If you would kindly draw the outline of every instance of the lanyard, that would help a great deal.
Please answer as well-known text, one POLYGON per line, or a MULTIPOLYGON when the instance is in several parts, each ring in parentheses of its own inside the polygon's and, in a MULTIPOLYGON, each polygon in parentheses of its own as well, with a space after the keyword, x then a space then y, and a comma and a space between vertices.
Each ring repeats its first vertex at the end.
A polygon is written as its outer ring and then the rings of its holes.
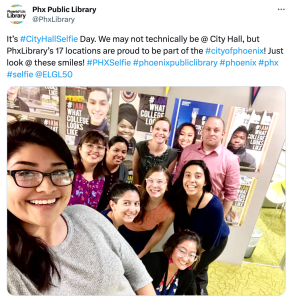
MULTIPOLYGON (((176 278, 174 278, 172 283, 168 290, 166 290, 166 294, 165 295, 168 295, 170 291, 171 291, 174 284, 175 284, 176 280, 179 277, 180 271, 179 269, 175 277, 176 278)), ((164 295, 163 293, 165 289, 166 285, 166 283, 168 275, 168 267, 166 273, 165 271, 164 281, 161 293, 161 295, 164 295)), ((172 279, 174 277, 173 275, 172 279)))

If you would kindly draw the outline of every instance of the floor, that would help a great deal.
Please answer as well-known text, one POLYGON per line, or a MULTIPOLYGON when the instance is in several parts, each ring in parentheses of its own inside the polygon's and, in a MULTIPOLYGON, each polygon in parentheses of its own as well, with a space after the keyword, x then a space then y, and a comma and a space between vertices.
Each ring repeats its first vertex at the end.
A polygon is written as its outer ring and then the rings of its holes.
POLYGON ((209 277, 209 282, 208 289, 209 295, 280 295, 284 293, 285 289, 285 273, 280 267, 269 267, 272 266, 279 266, 281 260, 285 252, 285 212, 280 219, 280 209, 276 214, 270 227, 271 218, 275 209, 267 208, 262 208, 258 219, 256 225, 263 233, 251 257, 245 259, 241 266, 223 263, 215 262, 210 265, 208 273, 209 277), (269 266, 257 265, 259 264, 271 265, 269 266))

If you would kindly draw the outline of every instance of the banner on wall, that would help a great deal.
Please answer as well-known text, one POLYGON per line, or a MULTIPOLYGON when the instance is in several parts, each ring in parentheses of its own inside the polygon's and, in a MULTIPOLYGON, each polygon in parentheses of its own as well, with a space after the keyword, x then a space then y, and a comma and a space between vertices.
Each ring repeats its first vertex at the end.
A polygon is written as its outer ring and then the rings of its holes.
POLYGON ((216 116, 220 117, 223 109, 223 105, 219 104, 188 100, 176 98, 175 101, 171 124, 172 124, 171 132, 168 144, 172 147, 176 149, 181 153, 186 146, 193 144, 202 140, 201 132, 204 125, 207 119, 212 116, 216 116))
POLYGON ((230 225, 236 226, 240 226, 243 224, 250 202, 253 193, 257 180, 257 178, 244 176, 240 176, 240 185, 238 189, 238 193, 237 198, 233 203, 232 207, 226 218, 226 223, 230 225))
POLYGON ((112 93, 112 89, 97 87, 66 87, 66 94, 65 98, 66 102, 66 125, 65 140, 68 145, 78 145, 81 137, 88 131, 96 131, 102 134, 105 138, 106 142, 108 142, 109 138, 111 115, 112 93))
POLYGON ((10 87, 7 92, 7 108, 20 111, 27 112, 57 116, 59 116, 59 87, 10 87))
POLYGON ((7 122, 13 122, 18 120, 20 121, 27 120, 35 122, 42 124, 59 134, 59 122, 60 121, 51 119, 34 117, 35 116, 29 116, 16 113, 7 113, 7 122))
POLYGON ((117 129, 117 135, 124 137, 129 143, 129 147, 128 154, 133 154, 134 152, 136 143, 144 140, 148 140, 152 138, 152 134, 151 134, 153 122, 158 118, 165 116, 165 112, 168 98, 160 96, 143 94, 125 91, 120 91, 119 103, 119 107, 117 129))
POLYGON ((265 158, 270 142, 278 116, 278 113, 265 111, 257 111, 259 110, 237 107, 231 107, 231 108, 227 124, 227 131, 228 133, 223 141, 223 143, 228 149, 239 157, 240 161, 240 169, 243 171, 256 172, 260 172, 265 159, 265 158))

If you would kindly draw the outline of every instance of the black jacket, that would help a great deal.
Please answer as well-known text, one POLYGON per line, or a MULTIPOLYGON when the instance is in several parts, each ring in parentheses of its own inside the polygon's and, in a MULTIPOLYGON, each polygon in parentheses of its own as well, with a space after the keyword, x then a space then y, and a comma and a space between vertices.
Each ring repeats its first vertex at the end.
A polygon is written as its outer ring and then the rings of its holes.
MULTIPOLYGON (((165 272, 168 270, 168 259, 163 252, 153 252, 155 253, 150 253, 144 256, 143 255, 142 261, 144 264, 148 272, 153 279, 152 283, 155 289, 159 286, 160 282, 161 282, 165 272)), ((186 291, 193 280, 193 274, 192 270, 186 269, 184 270, 180 270, 179 277, 178 285, 175 296, 176 295, 183 295, 186 291)))

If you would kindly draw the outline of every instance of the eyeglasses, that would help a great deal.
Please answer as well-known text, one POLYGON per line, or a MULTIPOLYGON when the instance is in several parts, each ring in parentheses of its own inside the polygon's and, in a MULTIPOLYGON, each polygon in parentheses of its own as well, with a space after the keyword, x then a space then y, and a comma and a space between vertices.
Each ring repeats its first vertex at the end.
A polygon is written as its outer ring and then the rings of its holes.
POLYGON ((157 183, 157 186, 160 186, 166 183, 166 181, 160 180, 156 180, 149 178, 147 178, 146 181, 148 184, 152 185, 156 183, 157 183))
POLYGON ((87 151, 91 151, 95 149, 93 148, 97 148, 98 151, 103 151, 105 148, 105 146, 101 145, 96 146, 96 145, 89 143, 84 143, 85 147, 87 150, 87 151))
POLYGON ((189 253, 191 254, 186 253, 186 250, 182 248, 176 247, 176 248, 178 251, 178 256, 183 257, 188 257, 188 260, 192 262, 194 262, 198 259, 198 255, 197 255, 193 253, 189 253))
POLYGON ((44 173, 39 171, 31 170, 7 170, 7 175, 8 175, 12 176, 17 186, 24 188, 32 188, 37 187, 42 183, 45 176, 49 176, 53 185, 58 187, 67 186, 71 184, 72 184, 76 171, 73 169, 67 169, 63 170, 57 170, 50 173, 44 173))

